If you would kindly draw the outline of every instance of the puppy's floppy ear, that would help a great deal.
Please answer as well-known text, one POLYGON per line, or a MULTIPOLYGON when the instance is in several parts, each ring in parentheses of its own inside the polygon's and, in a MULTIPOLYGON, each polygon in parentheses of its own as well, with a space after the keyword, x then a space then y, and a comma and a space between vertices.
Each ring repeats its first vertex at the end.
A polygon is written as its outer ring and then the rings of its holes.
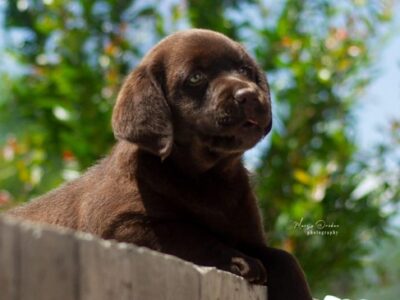
POLYGON ((161 68, 155 64, 150 65, 142 65, 129 75, 120 91, 113 111, 112 122, 113 131, 116 138, 127 140, 138 145, 139 147, 159 156, 164 160, 171 153, 173 142, 173 131, 171 117, 171 112, 166 100, 161 86, 159 82, 163 74, 161 68))

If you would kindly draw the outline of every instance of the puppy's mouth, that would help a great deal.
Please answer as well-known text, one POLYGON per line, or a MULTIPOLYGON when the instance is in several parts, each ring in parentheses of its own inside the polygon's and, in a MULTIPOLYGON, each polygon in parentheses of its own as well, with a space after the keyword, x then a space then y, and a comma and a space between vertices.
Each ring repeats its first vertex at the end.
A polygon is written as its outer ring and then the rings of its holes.
POLYGON ((247 119, 236 126, 230 130, 223 132, 219 133, 215 132, 211 134, 209 133, 200 135, 202 140, 209 148, 213 150, 228 151, 228 152, 243 151, 253 146, 253 143, 259 140, 262 136, 262 129, 258 122, 252 119, 247 119))
POLYGON ((261 128, 258 122, 252 119, 249 119, 245 121, 242 125, 243 128, 257 129, 261 129, 261 128))
POLYGON ((213 148, 231 149, 240 146, 240 141, 232 135, 212 135, 204 137, 206 138, 206 142, 213 148))

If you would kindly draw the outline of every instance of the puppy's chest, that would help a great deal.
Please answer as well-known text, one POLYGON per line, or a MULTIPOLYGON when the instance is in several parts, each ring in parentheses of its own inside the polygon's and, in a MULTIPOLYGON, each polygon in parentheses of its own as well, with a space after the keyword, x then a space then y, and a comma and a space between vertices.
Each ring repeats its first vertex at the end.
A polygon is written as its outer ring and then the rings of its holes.
MULTIPOLYGON (((167 193, 163 193, 163 188, 154 190, 154 196, 150 197, 153 201, 152 209, 146 211, 149 213, 157 211, 175 215, 184 218, 191 217, 211 220, 215 218, 228 223, 229 219, 235 218, 239 211, 244 212, 246 201, 243 191, 230 189, 222 186, 217 188, 214 186, 183 185, 179 184, 172 187, 168 187, 167 193)), ((150 208, 149 202, 145 207, 150 208)))
POLYGON ((251 236, 253 240, 260 237, 260 226, 261 222, 255 202, 248 185, 247 181, 239 176, 228 178, 221 176, 217 174, 205 177, 197 178, 181 176, 181 174, 172 174, 175 176, 165 176, 161 171, 157 181, 153 180, 148 176, 142 177, 144 179, 138 181, 138 189, 140 192, 140 199, 144 207, 146 215, 154 219, 167 222, 171 220, 176 220, 185 223, 185 222, 194 223, 230 240, 244 240, 251 236))
POLYGON ((176 209, 181 213, 183 218, 194 221, 208 228, 218 234, 232 240, 243 240, 254 234, 259 232, 259 216, 255 206, 254 199, 248 196, 247 190, 238 185, 236 186, 216 180, 209 185, 205 184, 198 186, 187 186, 176 191, 176 197, 173 201, 176 206, 170 209, 176 209))
POLYGON ((239 185, 241 184, 232 184, 231 182, 210 178, 211 179, 198 182, 194 182, 189 184, 184 182, 175 186, 176 195, 179 201, 184 203, 194 211, 198 208, 200 213, 203 211, 219 213, 224 215, 227 217, 231 217, 236 214, 237 210, 243 207, 247 200, 246 197, 246 190, 239 185))

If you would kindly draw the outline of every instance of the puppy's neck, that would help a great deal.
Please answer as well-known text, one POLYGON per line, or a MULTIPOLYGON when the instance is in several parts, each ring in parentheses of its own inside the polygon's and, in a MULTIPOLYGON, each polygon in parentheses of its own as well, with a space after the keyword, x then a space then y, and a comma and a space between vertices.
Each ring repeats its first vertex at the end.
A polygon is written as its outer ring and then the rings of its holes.
POLYGON ((191 177, 200 177, 210 172, 221 173, 227 176, 235 174, 234 170, 242 169, 241 154, 219 154, 204 147, 174 144, 174 146, 170 156, 163 161, 158 157, 145 151, 140 149, 137 145, 126 141, 119 141, 115 146, 107 162, 119 167, 115 168, 130 175, 139 165, 143 166, 143 163, 151 161, 149 165, 155 168, 167 168, 172 167, 177 171, 183 175, 191 177))
POLYGON ((237 154, 224 154, 212 151, 206 147, 194 144, 186 145, 175 143, 173 149, 169 158, 166 159, 170 160, 183 174, 190 176, 200 176, 212 170, 225 173, 241 164, 241 155, 237 154))

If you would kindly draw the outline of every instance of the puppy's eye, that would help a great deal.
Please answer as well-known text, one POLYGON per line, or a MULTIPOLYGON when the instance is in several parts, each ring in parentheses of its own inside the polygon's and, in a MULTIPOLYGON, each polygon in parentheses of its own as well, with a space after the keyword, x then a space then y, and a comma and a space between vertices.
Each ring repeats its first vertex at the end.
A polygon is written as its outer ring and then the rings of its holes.
POLYGON ((250 76, 251 78, 252 74, 252 70, 249 67, 245 66, 243 66, 239 68, 238 71, 241 74, 246 76, 250 76))
POLYGON ((204 82, 206 78, 205 74, 201 72, 194 72, 188 79, 188 83, 193 86, 199 85, 200 84, 204 82))

